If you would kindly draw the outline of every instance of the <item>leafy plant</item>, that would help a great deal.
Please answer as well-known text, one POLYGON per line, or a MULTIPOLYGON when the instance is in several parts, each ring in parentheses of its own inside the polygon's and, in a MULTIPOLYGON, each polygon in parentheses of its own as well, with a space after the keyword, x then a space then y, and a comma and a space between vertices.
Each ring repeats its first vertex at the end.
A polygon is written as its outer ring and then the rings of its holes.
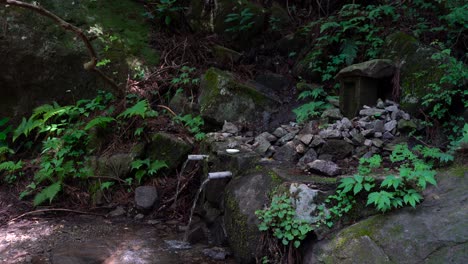
POLYGON ((10 184, 17 180, 18 176, 21 176, 22 174, 21 170, 23 166, 23 162, 21 160, 17 162, 16 163, 12 161, 7 161, 0 163, 0 172, 5 172, 6 174, 4 177, 4 181, 10 184))
POLYGON ((327 208, 323 205, 319 206, 320 223, 325 224, 329 227, 333 226, 335 220, 341 218, 344 214, 349 213, 357 202, 357 198, 363 196, 367 197, 366 206, 373 205, 378 211, 383 212, 406 205, 415 207, 423 198, 419 191, 426 189, 428 184, 437 185, 435 178, 436 171, 432 169, 432 164, 434 160, 445 162, 452 160, 453 157, 440 151, 439 149, 420 146, 417 146, 411 151, 406 144, 395 145, 395 147, 390 157, 390 161, 399 165, 398 175, 386 175, 380 185, 376 185, 376 180, 370 175, 374 169, 379 168, 382 160, 378 154, 370 158, 361 158, 357 174, 352 177, 343 178, 337 188, 335 194, 328 196, 326 200, 327 208))
POLYGON ((194 136, 196 140, 201 140, 205 137, 205 133, 200 129, 204 126, 204 121, 200 116, 196 116, 194 117, 190 114, 186 114, 188 115, 174 117, 176 118, 174 120, 183 122, 183 123, 194 136))
POLYGON ((245 8, 239 13, 231 13, 227 15, 225 20, 224 21, 225 23, 229 23, 233 25, 233 26, 228 28, 224 31, 229 32, 237 33, 246 31, 251 28, 255 23, 255 21, 253 21, 254 14, 251 12, 250 8, 245 8))
POLYGON ((331 98, 331 96, 328 96, 322 87, 318 87, 316 88, 309 89, 302 92, 298 95, 298 100, 303 100, 308 98, 312 98, 312 102, 307 103, 300 106, 292 110, 296 116, 297 123, 302 123, 308 120, 313 117, 319 116, 325 110, 332 106, 326 100, 331 98))
POLYGON ((8 126, 4 128, 1 127, 5 126, 8 123, 9 119, 7 118, 0 118, 0 148, 6 146, 7 144, 6 142, 8 134, 9 133, 11 132, 12 128, 11 126, 8 126))
POLYGON ((183 11, 185 8, 181 6, 177 5, 177 0, 158 0, 160 1, 156 3, 156 13, 157 17, 162 18, 165 24, 168 26, 170 25, 173 19, 174 14, 178 12, 183 11))
POLYGON ((158 112, 152 110, 147 100, 143 98, 143 100, 138 101, 135 105, 129 108, 128 108, 123 112, 116 117, 119 118, 125 118, 127 119, 132 117, 139 116, 144 119, 145 118, 150 117, 154 117, 158 115, 158 112))
POLYGON ((176 77, 171 80, 171 84, 175 86, 194 85, 198 84, 199 82, 199 78, 193 78, 193 75, 195 71, 195 67, 183 66, 180 69, 180 75, 176 77))
POLYGON ((142 159, 137 159, 132 162, 131 165, 132 170, 135 170, 135 178, 139 184, 141 181, 145 176, 152 176, 156 174, 160 169, 168 167, 166 163, 166 162, 158 160, 151 161, 150 159, 140 160, 142 159))
POLYGON ((273 197, 270 207, 266 209, 256 211, 255 213, 260 220, 259 231, 265 231, 270 230, 276 238, 280 240, 282 244, 286 246, 292 243, 295 248, 298 248, 303 240, 309 232, 313 230, 312 226, 305 221, 299 220, 295 218, 295 211, 290 198, 286 195, 278 195, 273 197))

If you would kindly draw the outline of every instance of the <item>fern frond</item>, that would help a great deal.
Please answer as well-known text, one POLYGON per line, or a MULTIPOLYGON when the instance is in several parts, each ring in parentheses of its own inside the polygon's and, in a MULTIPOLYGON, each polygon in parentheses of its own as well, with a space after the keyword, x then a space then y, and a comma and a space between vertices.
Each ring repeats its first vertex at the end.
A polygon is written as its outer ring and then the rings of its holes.
POLYGON ((136 116, 141 116, 139 117, 145 118, 148 110, 150 110, 150 107, 148 102, 145 98, 145 100, 141 100, 139 101, 133 106, 125 110, 125 111, 118 115, 118 118, 124 117, 122 118, 128 118, 136 116))
POLYGON ((48 104, 45 104, 38 107, 33 110, 33 114, 31 116, 32 120, 33 119, 41 118, 43 114, 53 111, 56 108, 52 105, 48 104))
POLYGON ((100 117, 95 118, 89 122, 88 123, 84 129, 84 130, 88 130, 96 126, 102 127, 106 127, 108 123, 115 121, 115 119, 111 117, 100 116, 100 117))
POLYGON ((15 163, 12 161, 8 161, 0 163, 0 171, 2 171, 13 172, 22 168, 23 164, 21 160, 16 163, 15 163))
POLYGON ((61 183, 62 182, 58 181, 49 186, 44 189, 39 193, 35 196, 33 204, 35 205, 33 206, 37 206, 43 203, 44 201, 49 200, 49 203, 52 203, 51 202, 62 188, 61 183))
POLYGON ((0 155, 7 154, 7 153, 12 154, 14 154, 14 151, 8 147, 6 146, 1 146, 0 149, 0 155))
POLYGON ((13 143, 19 136, 24 135, 27 137, 28 137, 31 132, 35 129, 41 127, 43 124, 44 123, 40 120, 35 120, 31 118, 30 118, 27 120, 23 117, 22 121, 18 127, 17 127, 13 133, 13 139, 12 137, 13 143))

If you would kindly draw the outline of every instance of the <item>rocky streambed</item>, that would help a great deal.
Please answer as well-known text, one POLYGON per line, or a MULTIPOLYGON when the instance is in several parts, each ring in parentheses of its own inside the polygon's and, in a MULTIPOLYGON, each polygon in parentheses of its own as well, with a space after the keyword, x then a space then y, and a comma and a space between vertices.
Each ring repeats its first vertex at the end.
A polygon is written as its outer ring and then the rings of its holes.
POLYGON ((175 249, 165 242, 182 238, 183 234, 177 232, 177 222, 171 222, 166 223, 155 220, 150 220, 138 222, 123 218, 114 218, 110 219, 96 216, 72 214, 66 217, 54 218, 37 217, 21 219, 0 227, 0 263, 52 263, 56 264, 125 263, 131 264, 164 263, 235 263, 231 259, 215 260, 227 253, 224 249, 201 244, 194 245, 189 249, 175 249))

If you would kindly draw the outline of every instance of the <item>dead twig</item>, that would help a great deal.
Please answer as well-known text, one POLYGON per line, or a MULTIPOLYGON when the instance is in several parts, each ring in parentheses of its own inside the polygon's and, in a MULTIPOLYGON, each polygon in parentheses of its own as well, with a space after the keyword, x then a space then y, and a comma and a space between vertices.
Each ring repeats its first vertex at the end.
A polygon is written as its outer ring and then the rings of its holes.
POLYGON ((58 208, 53 208, 51 209, 44 209, 36 210, 24 213, 20 215, 9 220, 9 222, 15 221, 26 216, 37 213, 50 212, 69 212, 73 213, 82 214, 92 215, 106 217, 105 215, 89 212, 80 211, 68 209, 58 208))

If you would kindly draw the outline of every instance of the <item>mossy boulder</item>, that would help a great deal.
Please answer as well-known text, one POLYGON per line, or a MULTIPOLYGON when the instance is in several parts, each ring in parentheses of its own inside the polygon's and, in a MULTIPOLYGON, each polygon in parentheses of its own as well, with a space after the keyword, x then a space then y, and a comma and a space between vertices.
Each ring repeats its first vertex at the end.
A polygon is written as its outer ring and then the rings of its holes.
POLYGON ((225 213, 224 220, 226 232, 228 239, 229 245, 238 263, 253 263, 260 253, 259 251, 261 243, 261 233, 258 228, 259 221, 255 213, 256 210, 263 209, 263 205, 269 203, 269 196, 278 184, 272 176, 266 171, 255 171, 255 172, 244 174, 243 176, 234 178, 228 185, 226 189, 225 201, 225 213))
POLYGON ((168 166, 168 169, 175 169, 183 162, 187 159, 187 155, 193 150, 193 146, 175 135, 165 133, 161 132, 161 133, 152 134, 150 143, 147 146, 146 152, 146 156, 152 160, 160 160, 165 161, 168 166))
MULTIPOLYGON (((78 99, 94 97, 97 89, 104 89, 104 84, 95 73, 85 70, 82 65, 90 59, 86 49, 82 42, 72 33, 64 30, 50 19, 32 11, 13 6, 0 5, 0 17, 4 18, 4 26, 0 27, 0 56, 2 60, 0 67, 0 84, 2 95, 0 99, 0 116, 20 117, 29 114, 31 110, 39 105, 56 101, 62 104, 72 103, 78 99)), ((99 1, 85 0, 81 1, 39 0, 39 4, 70 23, 82 29, 89 36, 94 35, 92 43, 99 55, 100 59, 109 59, 110 63, 102 69, 105 71, 118 73, 112 77, 117 79, 126 80, 129 69, 138 64, 142 67, 149 63, 157 63, 158 55, 149 47, 149 27, 141 15, 144 11, 143 6, 130 0, 116 1, 99 1)))
POLYGON ((424 194, 425 198, 424 202, 415 208, 405 208, 383 215, 372 216, 340 231, 329 238, 314 244, 305 250, 305 263, 465 263, 467 259, 466 253, 468 249, 468 222, 466 215, 468 208, 465 201, 468 197, 466 190, 468 186, 468 178, 467 167, 463 166, 461 177, 459 167, 438 174, 438 186, 427 189, 424 194))
POLYGON ((415 38, 403 32, 397 32, 387 37, 385 44, 383 58, 393 60, 396 65, 401 64, 400 74, 401 96, 401 105, 404 110, 413 114, 418 113, 421 103, 421 99, 427 94, 431 92, 429 84, 434 83, 438 83, 440 79, 444 74, 443 70, 439 69, 440 62, 431 58, 433 54, 438 52, 436 49, 422 44, 415 38))
POLYGON ((199 97, 200 111, 203 118, 208 121, 219 125, 224 123, 224 121, 233 122, 254 122, 262 119, 263 116, 270 114, 275 111, 280 104, 280 102, 256 89, 254 85, 242 82, 234 77, 231 73, 214 68, 210 68, 203 76, 200 84, 201 93, 199 97))

